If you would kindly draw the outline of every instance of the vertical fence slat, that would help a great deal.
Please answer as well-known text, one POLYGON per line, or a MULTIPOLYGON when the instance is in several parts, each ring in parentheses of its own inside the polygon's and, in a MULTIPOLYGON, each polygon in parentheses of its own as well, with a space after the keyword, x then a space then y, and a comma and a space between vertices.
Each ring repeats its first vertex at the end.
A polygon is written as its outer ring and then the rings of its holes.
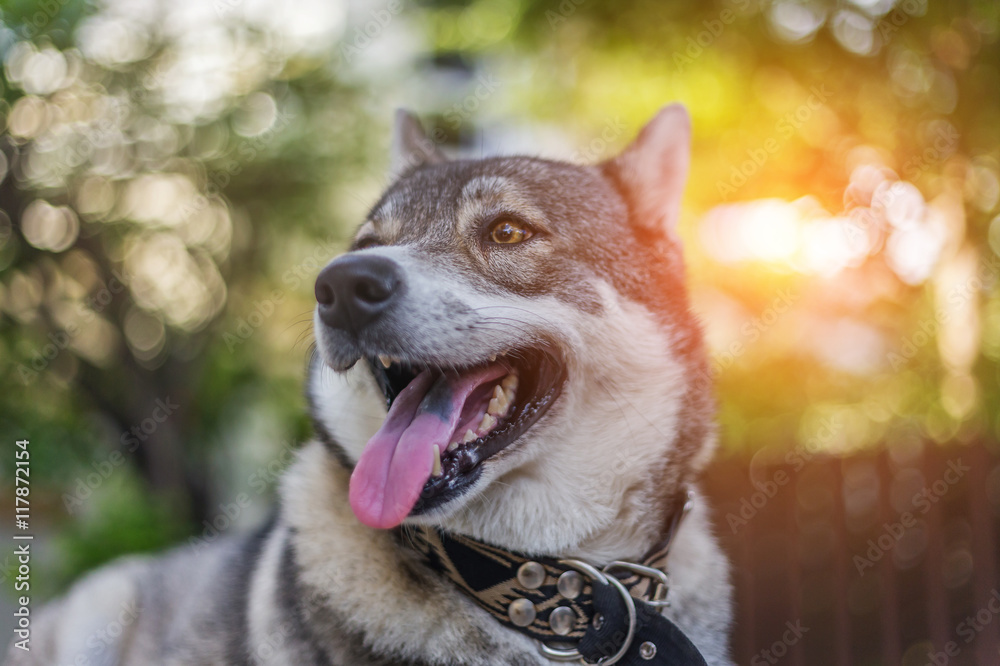
POLYGON ((837 536, 836 545, 836 553, 834 557, 836 582, 835 594, 836 663, 842 666, 851 666, 853 662, 851 652, 851 622, 848 601, 848 591, 850 548, 846 521, 843 459, 834 459, 830 461, 833 471, 834 485, 834 530, 837 536))
MULTIPOLYGON (((883 662, 888 665, 901 663, 902 657, 901 635, 899 624, 899 608, 896 569, 892 556, 882 557, 880 568, 881 584, 881 615, 882 654, 883 662)), ((891 502, 892 480, 893 475, 887 452, 882 451, 878 457, 880 525, 897 519, 891 502)))
MULTIPOLYGON (((924 563, 927 620, 931 640, 937 650, 942 650, 951 637, 948 598, 944 583, 943 571, 944 551, 944 519, 944 498, 932 503, 926 517, 928 533, 928 540, 924 563)), ((942 477, 941 453, 937 446, 930 444, 925 446, 924 461, 925 478, 927 486, 931 486, 942 477)))
MULTIPOLYGON (((789 547, 788 558, 788 573, 789 579, 788 606, 793 623, 802 619, 802 574, 801 543, 798 529, 797 512, 797 503, 794 491, 795 484, 791 484, 789 491, 781 499, 787 504, 783 513, 786 521, 789 547)), ((791 650, 791 663, 800 666, 804 664, 804 642, 800 640, 793 644, 791 650)))
MULTIPOLYGON (((738 611, 743 634, 743 653, 748 664, 751 657, 757 650, 757 642, 755 621, 757 609, 757 604, 755 584, 755 569, 752 565, 741 570, 739 578, 742 584, 742 596, 748 607, 744 611, 738 611)), ((738 539, 741 558, 743 562, 751 565, 755 562, 753 546, 755 542, 754 535, 754 521, 750 520, 743 528, 744 538, 738 539)))
MULTIPOLYGON (((996 464, 983 444, 970 451, 972 458, 968 494, 970 521, 973 530, 972 539, 974 590, 973 597, 976 610, 987 607, 994 591, 998 589, 996 569, 997 552, 994 533, 995 525, 987 493, 987 473, 996 464)), ((977 664, 994 664, 1000 661, 1000 622, 991 621, 976 640, 974 651, 977 664)))

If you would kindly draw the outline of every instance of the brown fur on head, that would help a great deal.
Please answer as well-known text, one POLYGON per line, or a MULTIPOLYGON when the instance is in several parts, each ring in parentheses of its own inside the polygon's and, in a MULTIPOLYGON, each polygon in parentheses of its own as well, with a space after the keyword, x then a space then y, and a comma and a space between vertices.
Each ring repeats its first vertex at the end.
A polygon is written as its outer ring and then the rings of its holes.
POLYGON ((540 552, 584 551, 600 557, 639 554, 656 539, 662 526, 664 503, 706 458, 714 442, 713 410, 699 328, 688 308, 680 249, 674 234, 689 157, 690 124, 684 108, 675 105, 663 109, 623 153, 602 165, 582 166, 525 157, 448 161, 423 135, 412 117, 400 114, 394 146, 399 177, 380 198, 357 233, 354 252, 394 263, 406 290, 375 322, 358 332, 331 329, 317 316, 318 356, 312 367, 310 395, 318 427, 348 466, 353 465, 384 417, 384 400, 372 375, 379 355, 422 367, 463 368, 505 351, 539 347, 550 349, 567 375, 558 400, 518 440, 482 463, 462 491, 409 520, 437 524, 498 544, 540 552), (503 248, 484 240, 485 229, 505 215, 521 221, 534 231, 531 241, 503 248))

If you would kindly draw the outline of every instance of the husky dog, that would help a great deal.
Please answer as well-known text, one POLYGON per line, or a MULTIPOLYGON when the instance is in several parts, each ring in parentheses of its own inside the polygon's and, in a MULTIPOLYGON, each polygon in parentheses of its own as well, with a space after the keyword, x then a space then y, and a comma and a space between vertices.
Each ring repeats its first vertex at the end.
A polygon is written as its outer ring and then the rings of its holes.
MULTIPOLYGON (((681 250, 675 232, 689 159, 690 123, 683 106, 664 107, 622 154, 598 165, 581 166, 523 156, 450 161, 428 140, 411 114, 397 113, 393 150, 395 179, 359 228, 349 252, 327 264, 316 280, 315 347, 306 388, 317 432, 282 479, 278 515, 255 534, 199 550, 182 549, 157 558, 131 558, 91 574, 34 618, 30 653, 11 647, 11 664, 442 665, 553 664, 534 639, 499 619, 412 546, 418 531, 432 529, 481 545, 489 558, 509 552, 600 565, 619 560, 636 562, 660 540, 676 509, 673 497, 693 484, 715 445, 714 411, 701 332, 688 306, 681 250)), ((731 601, 727 562, 712 535, 705 504, 695 493, 692 509, 675 530, 669 552, 669 606, 658 607, 698 649, 708 664, 726 664, 731 601)), ((508 610, 518 627, 536 615, 531 602, 508 610)), ((643 643, 642 660, 656 647, 643 643)))

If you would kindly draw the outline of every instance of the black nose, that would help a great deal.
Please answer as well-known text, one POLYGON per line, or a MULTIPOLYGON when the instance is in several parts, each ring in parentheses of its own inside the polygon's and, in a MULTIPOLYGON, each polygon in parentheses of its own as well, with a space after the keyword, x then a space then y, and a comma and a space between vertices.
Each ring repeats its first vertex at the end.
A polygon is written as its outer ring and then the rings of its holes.
POLYGON ((315 295, 318 303, 321 320, 330 327, 344 330, 357 334, 385 311, 400 294, 403 286, 400 267, 392 260, 377 255, 349 254, 332 261, 320 273, 315 284, 315 295))

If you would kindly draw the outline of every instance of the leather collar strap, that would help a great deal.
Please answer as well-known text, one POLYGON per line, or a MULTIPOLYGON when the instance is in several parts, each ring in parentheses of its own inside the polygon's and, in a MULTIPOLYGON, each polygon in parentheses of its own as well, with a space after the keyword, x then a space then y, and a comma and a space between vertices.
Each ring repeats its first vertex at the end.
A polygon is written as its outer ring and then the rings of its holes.
POLYGON ((429 565, 446 576, 499 622, 538 641, 542 653, 554 661, 631 666, 649 665, 705 666, 704 658, 681 630, 660 612, 668 604, 665 565, 671 539, 689 505, 689 492, 683 492, 667 525, 665 537, 640 563, 612 562, 600 570, 580 560, 531 557, 499 548, 459 535, 447 534, 435 528, 423 527, 409 533, 410 545, 422 553, 429 565))

